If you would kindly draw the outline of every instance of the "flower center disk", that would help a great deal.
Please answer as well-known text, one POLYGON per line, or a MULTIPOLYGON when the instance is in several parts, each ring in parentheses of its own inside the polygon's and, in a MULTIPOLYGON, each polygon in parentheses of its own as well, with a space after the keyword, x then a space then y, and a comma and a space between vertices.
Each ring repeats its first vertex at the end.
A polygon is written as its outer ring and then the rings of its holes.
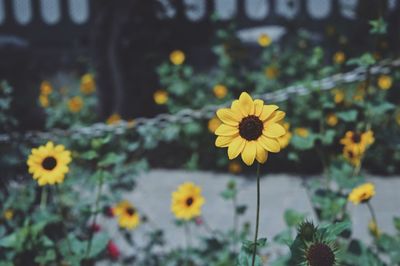
POLYGON ((47 170, 52 170, 56 167, 57 163, 57 161, 54 157, 50 156, 48 157, 46 157, 42 162, 42 167, 47 170))
POLYGON ((359 143, 361 140, 361 135, 358 133, 354 133, 352 137, 353 142, 355 143, 359 143))
POLYGON ((187 206, 191 206, 192 205, 194 200, 192 199, 194 198, 190 197, 188 199, 187 197, 186 204, 187 206))
POLYGON ((240 136, 247 140, 251 141, 252 140, 256 140, 262 135, 263 127, 263 123, 257 116, 251 115, 250 116, 243 118, 241 122, 239 124, 239 132, 240 136))
POLYGON ((135 213, 136 212, 134 208, 130 207, 131 208, 127 208, 126 211, 128 215, 133 216, 135 213))
POLYGON ((335 263, 335 255, 331 248, 327 245, 323 243, 319 243, 312 245, 309 249, 307 253, 307 259, 310 266, 333 266, 335 263))

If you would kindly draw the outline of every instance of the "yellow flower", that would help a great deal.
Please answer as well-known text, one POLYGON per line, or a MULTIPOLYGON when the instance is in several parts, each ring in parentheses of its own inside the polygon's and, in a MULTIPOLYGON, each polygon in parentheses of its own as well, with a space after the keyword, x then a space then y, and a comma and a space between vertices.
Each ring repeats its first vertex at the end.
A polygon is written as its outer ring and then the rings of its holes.
POLYGON ((117 216, 119 226, 122 228, 129 229, 133 229, 137 227, 140 223, 140 217, 137 210, 136 209, 131 203, 125 200, 126 201, 122 201, 116 205, 113 209, 113 213, 117 216))
POLYGON ((164 90, 158 90, 153 94, 153 98, 156 104, 161 105, 163 105, 167 103, 169 96, 168 97, 168 92, 164 90))
POLYGON ((9 209, 8 209, 4 211, 3 215, 4 219, 9 220, 11 220, 13 218, 14 214, 13 210, 9 209))
POLYGON ((378 82, 378 87, 383 90, 387 90, 391 88, 392 86, 392 78, 388 75, 381 75, 380 77, 379 75, 378 82))
POLYGON ((338 117, 333 113, 329 113, 326 118, 326 122, 329 126, 333 127, 333 126, 337 125, 338 121, 338 117))
POLYGON ((222 124, 221 120, 218 117, 214 117, 208 121, 208 129, 211 133, 215 133, 216 129, 222 124))
POLYGON ((309 130, 307 128, 301 127, 297 127, 299 128, 295 128, 294 133, 295 131, 295 134, 303 138, 307 138, 309 135, 309 130))
POLYGON ((362 153, 355 153, 351 147, 349 146, 345 146, 343 149, 343 155, 346 160, 351 164, 356 167, 357 167, 361 164, 361 160, 363 155, 362 153))
POLYGON ((174 50, 174 51, 170 53, 170 61, 175 65, 180 65, 184 63, 185 59, 185 54, 180 50, 174 50))
POLYGON ((220 99, 224 98, 227 94, 228 90, 226 86, 219 84, 218 84, 214 86, 213 91, 216 98, 220 99))
POLYGON ((201 188, 193 183, 187 182, 179 186, 177 190, 172 193, 172 197, 171 210, 173 212, 177 219, 190 220, 201 215, 201 208, 205 201, 205 200, 201 194, 201 188))
POLYGON ((109 117, 106 121, 107 124, 109 125, 113 125, 119 123, 121 120, 121 118, 119 114, 115 113, 110 116, 109 117))
POLYGON ((354 156, 356 156, 364 153, 367 148, 375 141, 373 132, 370 130, 362 133, 350 131, 347 131, 345 135, 340 141, 341 144, 349 148, 354 154, 354 156))
POLYGON ((265 70, 265 74, 267 78, 271 79, 275 79, 279 75, 279 71, 277 67, 273 66, 268 66, 265 70))
POLYGON ((332 91, 334 98, 334 102, 337 104, 339 104, 343 102, 345 98, 345 94, 344 94, 343 90, 339 89, 335 89, 332 91))
POLYGON ((347 59, 346 58, 345 54, 341 51, 336 52, 333 56, 333 59, 334 63, 339 64, 345 63, 343 62, 347 59))
POLYGON ((235 161, 231 161, 233 162, 229 162, 228 169, 229 172, 234 174, 238 174, 238 173, 242 172, 242 167, 240 163, 241 162, 235 161))
POLYGON ((47 95, 41 94, 39 97, 39 101, 40 105, 44 108, 47 108, 49 105, 50 104, 49 99, 47 95))
POLYGON ((40 91, 41 95, 47 96, 51 94, 53 90, 52 85, 47 81, 43 81, 40 86, 40 91))
POLYGON ((127 121, 127 124, 128 128, 132 128, 136 126, 136 121, 133 119, 131 119, 127 121))
POLYGON ((81 77, 80 90, 82 93, 87 94, 85 95, 91 94, 96 90, 96 86, 94 78, 92 74, 86 74, 81 77))
POLYGON ((249 94, 243 91, 238 100, 234 100, 230 108, 222 108, 217 111, 217 116, 222 122, 215 132, 217 136, 215 144, 218 147, 228 147, 228 156, 231 160, 235 158, 240 154, 243 161, 248 165, 252 165, 255 159, 261 164, 267 160, 268 152, 279 152, 281 148, 277 139, 286 133, 285 128, 280 124, 285 116, 284 112, 278 110, 279 107, 275 105, 265 105, 261 99, 253 100, 249 94))
POLYGON ((84 104, 84 103, 81 97, 80 96, 76 96, 68 100, 68 103, 67 103, 69 111, 73 113, 75 113, 79 112, 82 108, 84 104))
POLYGON ((290 126, 289 123, 285 122, 284 124, 283 122, 283 127, 285 128, 286 132, 287 133, 277 139, 282 149, 286 148, 289 144, 292 136, 291 132, 289 130, 290 126))
POLYGON ((33 176, 34 179, 37 180, 39 185, 42 186, 48 184, 62 183, 64 180, 65 174, 67 174, 69 170, 68 165, 71 161, 71 152, 65 149, 64 145, 54 145, 53 142, 47 142, 47 144, 37 148, 33 148, 28 158, 27 163, 29 167, 29 171, 33 176))
POLYGON ((356 101, 363 101, 365 97, 366 93, 366 86, 365 82, 361 82, 357 87, 355 92, 353 96, 353 99, 356 101))
POLYGON ((348 200, 352 202, 353 204, 357 205, 360 203, 364 203, 369 201, 375 194, 375 188, 373 184, 371 183, 366 183, 357 187, 352 190, 348 197, 348 200))
POLYGON ((272 40, 269 35, 265 34, 261 34, 258 38, 258 43, 261 47, 265 47, 269 46, 272 42, 272 40))
POLYGON ((381 231, 374 220, 371 220, 368 224, 368 228, 370 233, 375 237, 378 238, 380 237, 382 233, 381 231))

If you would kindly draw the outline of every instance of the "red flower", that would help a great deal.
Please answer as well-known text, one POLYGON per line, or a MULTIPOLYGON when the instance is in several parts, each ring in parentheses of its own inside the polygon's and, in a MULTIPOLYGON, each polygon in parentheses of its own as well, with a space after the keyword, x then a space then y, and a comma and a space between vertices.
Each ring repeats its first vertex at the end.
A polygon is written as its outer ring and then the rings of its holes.
POLYGON ((119 255, 120 257, 120 252, 118 246, 111 240, 110 240, 107 245, 107 251, 110 257, 114 260, 118 259, 119 255))
POLYGON ((109 206, 105 206, 103 210, 103 214, 107 217, 111 218, 114 217, 114 210, 113 208, 109 206))
POLYGON ((94 233, 96 233, 100 231, 101 230, 101 226, 99 224, 95 223, 94 223, 90 226, 90 230, 94 233))

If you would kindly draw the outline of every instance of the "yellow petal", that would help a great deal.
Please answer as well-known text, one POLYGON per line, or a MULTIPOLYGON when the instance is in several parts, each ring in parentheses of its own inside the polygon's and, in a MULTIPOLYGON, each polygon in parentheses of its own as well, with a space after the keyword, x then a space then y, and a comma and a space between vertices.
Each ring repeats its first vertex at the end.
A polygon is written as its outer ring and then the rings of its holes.
POLYGON ((246 142, 245 139, 242 138, 238 136, 229 144, 228 151, 228 156, 231 160, 235 158, 242 152, 246 142))
POLYGON ((262 135, 259 139, 259 144, 266 150, 271 152, 275 152, 275 153, 280 151, 280 145, 278 141, 274 139, 268 138, 262 135))
POLYGON ((272 123, 265 126, 264 125, 263 135, 264 135, 271 138, 277 138, 284 135, 286 132, 286 131, 283 126, 277 123, 272 123))
POLYGON ((218 118, 224 123, 228 125, 235 126, 237 126, 241 120, 241 115, 227 108, 222 108, 224 109, 219 109, 216 114, 217 114, 218 118))
POLYGON ((239 107, 243 116, 246 116, 254 114, 254 103, 251 97, 248 93, 244 92, 242 92, 239 98, 239 107))
POLYGON ((219 136, 216 138, 215 145, 218 147, 228 147, 229 145, 233 140, 236 136, 219 136))
POLYGON ((228 125, 222 124, 216 129, 215 134, 221 136, 231 136, 237 134, 239 131, 237 127, 230 126, 228 125))
POLYGON ((256 141, 247 141, 245 146, 242 152, 241 157, 245 164, 249 166, 253 164, 256 154, 256 152, 257 146, 256 141))
POLYGON ((260 163, 265 163, 267 159, 268 155, 268 152, 263 148, 259 142, 258 140, 257 145, 256 156, 256 160, 260 163))
POLYGON ((275 105, 264 105, 261 113, 260 117, 259 117, 261 121, 265 121, 267 119, 272 115, 274 111, 276 111, 279 107, 275 105))
POLYGON ((274 112, 270 118, 266 121, 265 122, 265 123, 276 122, 280 122, 285 117, 286 113, 282 111, 277 111, 275 112, 274 112))
POLYGON ((255 105, 254 115, 258 117, 261 115, 263 108, 264 104, 263 100, 257 99, 255 100, 254 101, 254 107, 255 105))

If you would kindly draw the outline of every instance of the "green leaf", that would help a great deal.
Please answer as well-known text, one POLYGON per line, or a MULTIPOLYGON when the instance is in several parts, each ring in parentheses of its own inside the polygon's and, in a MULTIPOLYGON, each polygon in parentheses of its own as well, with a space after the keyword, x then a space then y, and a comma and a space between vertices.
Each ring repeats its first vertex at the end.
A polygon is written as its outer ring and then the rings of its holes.
POLYGON ((379 19, 369 21, 369 23, 371 27, 370 32, 371 34, 375 34, 379 35, 386 34, 387 32, 387 26, 388 26, 384 19, 382 17, 378 18, 379 19))
POLYGON ((105 233, 96 233, 93 238, 92 240, 92 244, 91 249, 89 255, 90 258, 92 258, 96 257, 99 253, 105 249, 109 240, 109 238, 107 234, 105 233))
POLYGON ((346 122, 349 122, 356 121, 357 117, 357 111, 355 110, 347 110, 349 111, 344 111, 338 112, 336 113, 337 117, 346 122))
POLYGON ((300 213, 292 209, 287 209, 284 214, 284 218, 286 223, 289 227, 297 226, 299 224, 305 219, 306 215, 302 213, 300 213))
POLYGON ((393 220, 394 225, 396 229, 400 232, 400 217, 394 217, 393 220))
POLYGON ((236 213, 239 215, 243 215, 247 209, 247 206, 245 205, 240 205, 236 207, 236 213))

